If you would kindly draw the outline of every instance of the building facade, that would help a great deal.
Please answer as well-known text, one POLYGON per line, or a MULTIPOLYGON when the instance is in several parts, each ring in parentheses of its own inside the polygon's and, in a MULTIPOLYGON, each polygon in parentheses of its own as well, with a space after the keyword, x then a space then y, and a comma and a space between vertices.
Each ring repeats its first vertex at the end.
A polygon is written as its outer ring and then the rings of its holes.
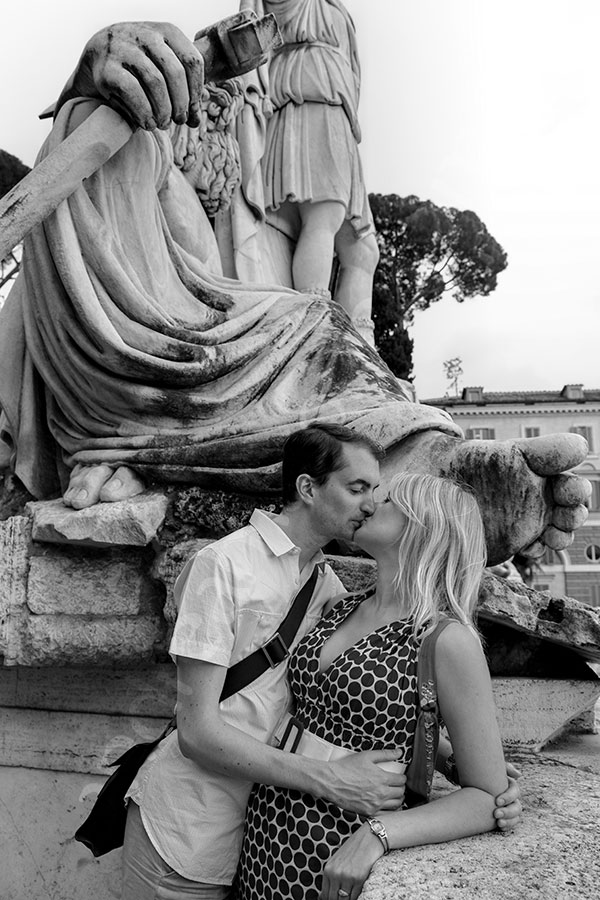
POLYGON ((600 606, 600 389, 589 390, 578 384, 568 384, 558 391, 487 392, 481 387, 465 387, 460 396, 429 399, 422 402, 447 410, 469 439, 498 440, 541 436, 562 432, 578 433, 586 438, 589 448, 588 457, 573 471, 589 479, 592 484, 592 491, 587 522, 575 532, 574 541, 568 549, 556 552, 549 549, 534 568, 532 585, 540 590, 547 590, 557 596, 569 596, 593 606, 600 606))

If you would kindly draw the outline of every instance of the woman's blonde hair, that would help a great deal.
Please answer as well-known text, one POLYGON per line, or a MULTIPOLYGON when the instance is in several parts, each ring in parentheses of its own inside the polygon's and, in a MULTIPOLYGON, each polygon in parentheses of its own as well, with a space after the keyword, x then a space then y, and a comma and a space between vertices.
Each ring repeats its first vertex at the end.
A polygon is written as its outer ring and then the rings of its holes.
POLYGON ((450 480, 430 475, 402 473, 391 479, 389 498, 406 516, 407 522, 400 539, 398 573, 394 581, 397 596, 408 604, 416 635, 427 623, 427 631, 434 627, 442 613, 473 628, 473 617, 486 558, 485 534, 480 511, 474 496, 465 488, 450 480))

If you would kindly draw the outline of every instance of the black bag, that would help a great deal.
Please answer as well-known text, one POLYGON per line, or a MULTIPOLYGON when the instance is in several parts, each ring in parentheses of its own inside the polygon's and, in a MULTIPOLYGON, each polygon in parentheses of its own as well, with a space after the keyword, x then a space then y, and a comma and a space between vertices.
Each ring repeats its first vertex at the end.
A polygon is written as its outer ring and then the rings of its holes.
MULTIPOLYGON (((156 740, 135 745, 110 765, 118 768, 110 776, 102 788, 89 815, 75 834, 75 839, 87 846, 96 858, 123 845, 127 815, 125 796, 138 771, 152 751, 177 725, 174 717, 156 740)), ((224 700, 250 684, 270 667, 278 665, 287 657, 288 651, 306 611, 316 583, 318 571, 316 565, 313 573, 297 594, 286 616, 274 637, 262 647, 228 669, 220 699, 224 700)))
POLYGON ((166 735, 176 727, 174 718, 156 740, 134 745, 110 765, 117 768, 110 776, 103 786, 88 817, 75 833, 75 839, 87 846, 96 858, 123 845, 127 813, 125 795, 140 768, 152 751, 166 735))

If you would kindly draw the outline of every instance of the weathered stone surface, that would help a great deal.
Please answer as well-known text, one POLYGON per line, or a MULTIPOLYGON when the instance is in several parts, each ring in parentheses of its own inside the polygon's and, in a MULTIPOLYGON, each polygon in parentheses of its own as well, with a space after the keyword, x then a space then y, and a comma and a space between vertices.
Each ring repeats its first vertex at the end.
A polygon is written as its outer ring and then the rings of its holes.
POLYGON ((231 493, 194 487, 171 490, 172 502, 167 519, 165 532, 177 534, 177 540, 188 540, 196 538, 219 538, 247 524, 253 511, 257 507, 273 513, 279 512, 281 507, 279 499, 267 494, 247 494, 231 493))
POLYGON ((106 767, 134 744, 158 737, 170 718, 114 716, 18 709, 0 709, 0 766, 24 766, 28 768, 110 775, 106 767))
POLYGON ((587 710, 591 711, 600 696, 600 680, 590 671, 591 680, 583 680, 520 678, 492 678, 494 699, 501 736, 504 744, 516 744, 538 750, 563 731, 570 721, 587 710))
POLYGON ((507 581, 486 572, 480 595, 478 613, 481 620, 504 625, 573 650, 585 659, 592 661, 600 661, 600 610, 586 606, 569 597, 557 598, 546 592, 535 591, 517 582, 507 581))
POLYGON ((13 516, 0 523, 0 656, 4 656, 4 665, 11 665, 19 654, 27 617, 27 581, 29 566, 29 558, 28 554, 30 543, 31 521, 27 516, 13 516))
POLYGON ((42 555, 31 557, 27 597, 28 606, 33 613, 40 614, 62 613, 73 615, 134 615, 160 611, 165 589, 148 574, 148 560, 146 555, 139 551, 125 550, 95 551, 91 549, 49 547, 42 555))
POLYGON ((166 621, 171 628, 175 622, 177 613, 173 595, 173 585, 188 559, 201 549, 214 541, 210 539, 196 539, 181 542, 167 549, 157 557, 153 570, 154 576, 165 584, 166 596, 163 612, 166 621))
POLYGON ((166 631, 166 624, 162 616, 92 617, 57 615, 31 615, 27 621, 27 628, 19 654, 11 663, 27 666, 104 665, 139 665, 151 662, 159 656, 164 656, 164 643, 166 631))
POLYGON ((154 539, 165 518, 169 499, 164 492, 150 491, 127 500, 97 504, 87 509, 75 510, 65 506, 62 500, 36 501, 27 504, 27 509, 33 514, 33 540, 55 543, 70 543, 101 546, 113 545, 146 546, 154 539))
POLYGON ((0 707, 52 710, 109 715, 115 717, 171 717, 176 699, 176 668, 173 661, 136 668, 119 669, 104 667, 74 666, 66 667, 13 667, 9 669, 0 669, 0 707))
POLYGON ((27 591, 27 577, 29 566, 29 558, 28 554, 31 535, 31 520, 24 516, 16 516, 0 522, 0 615, 4 615, 8 610, 25 606, 27 591))
MULTIPOLYGON (((524 816, 516 830, 505 837, 495 832, 455 841, 427 845, 393 852, 378 861, 360 896, 360 900, 474 900, 576 900, 597 900, 600 877, 598 806, 600 795, 600 771, 597 736, 584 736, 593 739, 588 757, 579 752, 570 759, 559 753, 514 753, 509 757, 522 771, 521 787, 524 816)), ((437 775, 434 784, 435 796, 442 796, 452 789, 437 775)))

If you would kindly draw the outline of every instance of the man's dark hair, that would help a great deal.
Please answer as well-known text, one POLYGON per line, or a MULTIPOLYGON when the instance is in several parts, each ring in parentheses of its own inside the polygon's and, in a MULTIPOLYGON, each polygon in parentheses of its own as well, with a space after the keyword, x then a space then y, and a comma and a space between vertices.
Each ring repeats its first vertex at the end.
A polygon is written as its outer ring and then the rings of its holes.
POLYGON ((303 429, 290 435, 284 445, 282 467, 282 493, 284 506, 297 500, 296 481, 299 475, 307 474, 319 485, 323 485, 331 473, 342 468, 344 464, 343 453, 344 443, 365 448, 378 460, 383 459, 384 451, 379 444, 367 436, 356 432, 342 425, 322 423, 314 423, 303 429))

